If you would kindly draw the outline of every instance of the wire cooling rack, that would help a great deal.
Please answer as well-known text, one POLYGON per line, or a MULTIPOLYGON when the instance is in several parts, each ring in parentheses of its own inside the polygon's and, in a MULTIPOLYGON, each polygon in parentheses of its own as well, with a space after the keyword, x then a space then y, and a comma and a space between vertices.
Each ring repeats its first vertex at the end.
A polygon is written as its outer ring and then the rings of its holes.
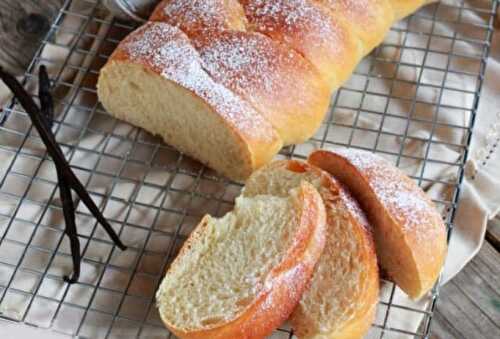
MULTIPOLYGON (((242 186, 218 177, 214 173, 142 131, 108 116, 97 101, 95 83, 98 72, 117 43, 135 27, 110 18, 99 0, 66 0, 51 29, 24 76, 24 81, 29 85, 40 63, 51 66, 58 114, 55 122, 54 131, 72 167, 129 249, 123 253, 114 246, 81 203, 77 209, 77 224, 83 255, 81 282, 69 286, 62 279, 62 275, 71 273, 70 249, 63 232, 64 227, 54 167, 25 112, 14 102, 0 112, 0 259, 0 320, 19 322, 82 338, 160 338, 170 336, 159 320, 154 301, 154 293, 164 271, 189 233, 205 213, 220 215, 228 211, 242 186), (47 56, 47 50, 58 53, 57 62, 47 56), (74 22, 70 27, 65 25, 66 19, 74 22)), ((433 4, 394 26, 385 42, 363 61, 349 82, 333 95, 330 113, 317 134, 309 143, 284 149, 280 156, 303 158, 315 147, 344 146, 376 151, 405 170, 407 164, 419 162, 418 170, 409 174, 423 187, 438 186, 443 194, 434 198, 451 230, 489 50, 497 1, 457 2, 433 4), (463 115, 465 123, 459 126, 443 122, 440 117, 444 113, 463 115), (428 170, 442 167, 455 174, 444 179, 429 179, 428 170), (457 76, 467 78, 474 87, 456 89, 449 81, 457 76), (455 156, 454 160, 434 157, 434 148, 447 147, 455 156), (457 142, 441 142, 434 136, 441 132, 457 133, 457 142), (436 92, 432 101, 422 101, 419 92, 428 90, 436 92), (385 139, 399 140, 401 147, 385 148, 385 139), (408 81, 399 75, 405 71, 415 72, 415 81, 408 81), (455 93, 467 98, 457 103, 446 99, 455 93), (425 125, 431 133, 423 137, 414 133, 425 125), (378 127, 366 126, 363 122, 367 117, 378 122, 378 127), (415 143, 424 146, 424 155, 414 153, 415 143), (426 83, 426 73, 433 73, 434 83, 426 83), (443 25, 454 27, 452 33, 441 30, 443 25)), ((385 281, 388 292, 381 296, 376 320, 369 335, 382 338, 428 338, 437 295, 436 288, 428 304, 420 307, 398 301, 396 287, 385 281), (393 322, 392 318, 423 318, 418 330, 399 321, 393 322)), ((274 334, 275 338, 293 336, 286 326, 274 334)))

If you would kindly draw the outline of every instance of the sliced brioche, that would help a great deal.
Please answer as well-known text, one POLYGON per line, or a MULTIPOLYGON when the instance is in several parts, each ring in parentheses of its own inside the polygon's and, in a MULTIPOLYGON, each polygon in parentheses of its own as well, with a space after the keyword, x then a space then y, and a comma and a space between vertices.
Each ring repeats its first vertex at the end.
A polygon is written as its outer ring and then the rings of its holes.
POLYGON ((230 178, 237 180, 245 179, 257 168, 271 159, 282 146, 282 141, 272 125, 246 102, 224 86, 215 82, 203 68, 199 54, 191 44, 188 37, 178 29, 165 23, 147 23, 122 41, 101 71, 97 87, 99 98, 105 108, 114 116, 146 129, 152 133, 161 135, 167 143, 192 156, 230 178))
POLYGON ((295 161, 279 161, 262 168, 258 175, 254 175, 247 181, 243 195, 250 197, 260 194, 286 195, 291 188, 296 187, 303 181, 308 181, 317 188, 326 206, 327 218, 327 234, 325 248, 316 268, 311 284, 290 319, 296 334, 299 338, 360 338, 368 331, 374 319, 378 300, 379 282, 377 260, 370 227, 363 213, 348 192, 327 173, 306 163, 295 161))
POLYGON ((359 40, 350 29, 347 21, 335 20, 328 10, 318 3, 310 0, 240 0, 248 20, 250 29, 267 35, 273 39, 286 45, 290 48, 300 53, 319 70, 331 89, 335 89, 343 83, 349 77, 362 56, 363 50, 359 40))
POLYGON ((234 210, 219 219, 206 216, 188 239, 166 274, 157 293, 157 300, 162 320, 173 333, 182 338, 261 338, 269 334, 288 318, 304 291, 324 246, 325 238, 325 209, 320 196, 313 186, 305 182, 284 196, 261 195, 237 198, 234 210))
POLYGON ((345 150, 337 153, 326 151, 316 151, 310 155, 309 162, 329 172, 348 187, 365 211, 374 228, 374 234, 378 258, 381 266, 399 287, 411 297, 415 299, 419 298, 429 291, 437 279, 443 265, 447 249, 446 238, 446 229, 441 217, 433 203, 417 185, 401 171, 381 158, 371 153, 354 150, 345 150))

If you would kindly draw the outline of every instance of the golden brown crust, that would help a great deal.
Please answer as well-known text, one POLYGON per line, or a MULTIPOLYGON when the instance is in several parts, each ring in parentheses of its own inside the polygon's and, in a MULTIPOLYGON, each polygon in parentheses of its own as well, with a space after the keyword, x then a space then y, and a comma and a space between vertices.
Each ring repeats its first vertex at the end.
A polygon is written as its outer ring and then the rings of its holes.
MULTIPOLYGON (((196 49, 192 46, 188 37, 178 29, 165 23, 149 22, 126 37, 118 46, 102 70, 100 82, 103 81, 108 67, 112 67, 113 63, 124 63, 132 65, 141 65, 144 69, 176 84, 184 88, 205 102, 208 107, 213 111, 222 124, 230 129, 243 154, 248 154, 249 164, 243 174, 223 173, 233 179, 238 180, 245 179, 257 168, 270 161, 282 146, 282 141, 272 125, 258 114, 250 105, 225 87, 215 82, 202 67, 202 61, 196 49)), ((210 166, 218 170, 218 165, 211 162, 210 166)))
POLYGON ((389 0, 390 3, 394 11, 395 15, 395 20, 401 19, 409 15, 414 12, 421 7, 430 3, 437 1, 438 0, 389 0))
POLYGON ((335 20, 329 11, 320 4, 309 0, 241 0, 249 25, 249 29, 265 34, 275 40, 285 44, 300 53, 320 71, 330 88, 336 88, 347 79, 362 56, 362 52, 357 37, 353 35, 346 21, 335 20))
MULTIPOLYGON (((246 310, 235 319, 229 322, 212 326, 203 330, 191 331, 184 331, 177 328, 163 319, 166 326, 176 335, 181 338, 198 339, 205 338, 222 339, 245 338, 262 338, 268 335, 287 319, 300 299, 313 273, 315 265, 319 259, 325 243, 326 226, 324 205, 321 198, 315 188, 305 181, 301 186, 296 208, 301 210, 299 218, 300 224, 292 246, 288 251, 283 261, 271 271, 264 284, 264 288, 246 310)), ((173 269, 180 261, 181 256, 186 254, 191 246, 195 245, 202 235, 206 225, 203 220, 186 242, 172 265, 173 269)))
POLYGON ((382 42, 391 25, 394 23, 394 12, 388 0, 313 0, 322 4, 330 10, 336 20, 346 21, 352 30, 362 42, 364 48, 364 54, 368 54, 375 47, 382 42))
POLYGON ((381 266, 400 287, 411 297, 416 299, 428 292, 436 281, 442 268, 447 250, 446 237, 446 228, 439 213, 430 199, 415 183, 402 172, 382 159, 368 152, 346 150, 339 153, 327 151, 316 151, 310 155, 309 162, 333 174, 349 188, 364 209, 374 227, 377 250, 381 266))
POLYGON ((154 20, 163 21, 181 28, 189 37, 201 56, 205 70, 218 82, 246 100, 266 119, 275 127, 285 145, 302 143, 312 136, 320 125, 327 110, 330 98, 330 88, 324 81, 321 75, 313 65, 292 49, 259 33, 245 30, 245 25, 232 25, 227 19, 229 14, 242 17, 241 21, 246 22, 245 14, 240 4, 233 1, 210 0, 206 2, 178 0, 163 1, 152 16, 154 20))
POLYGON ((321 123, 328 107, 330 96, 330 90, 314 67, 299 54, 259 33, 231 31, 214 31, 209 33, 195 34, 190 36, 192 42, 199 52, 204 63, 205 68, 215 80, 228 88, 245 99, 274 126, 280 135, 285 145, 300 143, 305 141, 313 135, 321 123))
POLYGON ((157 5, 149 19, 151 21, 156 21, 165 22, 178 27, 187 34, 190 35, 200 31, 215 30, 235 30, 242 31, 246 30, 247 22, 244 14, 243 9, 237 0, 164 0, 157 5))

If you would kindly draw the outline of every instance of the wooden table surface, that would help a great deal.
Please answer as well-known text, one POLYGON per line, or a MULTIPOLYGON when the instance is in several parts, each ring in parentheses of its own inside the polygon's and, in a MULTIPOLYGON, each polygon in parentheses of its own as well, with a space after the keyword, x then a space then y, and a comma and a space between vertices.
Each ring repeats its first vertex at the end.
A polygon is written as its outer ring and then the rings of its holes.
POLYGON ((12 72, 19 74, 25 70, 37 48, 38 48, 40 39, 44 37, 49 28, 53 18, 58 12, 64 0, 0 0, 0 65, 12 72))
MULTIPOLYGON (((433 321, 432 332, 432 338, 437 339, 455 338, 474 339, 500 339, 500 219, 496 219, 491 224, 483 247, 475 259, 459 274, 449 283, 440 290, 441 295, 433 321)), ((43 36, 48 28, 48 24, 56 13, 63 0, 45 0, 41 1, 29 0, 0 0, 0 57, 0 65, 20 73, 26 67, 38 45, 36 42, 43 36)))
POLYGON ((485 241, 478 255, 451 281, 440 289, 440 298, 437 304, 437 309, 434 315, 432 326, 432 339, 456 338, 473 339, 500 339, 500 233, 500 219, 494 219, 489 225, 488 233, 485 241))

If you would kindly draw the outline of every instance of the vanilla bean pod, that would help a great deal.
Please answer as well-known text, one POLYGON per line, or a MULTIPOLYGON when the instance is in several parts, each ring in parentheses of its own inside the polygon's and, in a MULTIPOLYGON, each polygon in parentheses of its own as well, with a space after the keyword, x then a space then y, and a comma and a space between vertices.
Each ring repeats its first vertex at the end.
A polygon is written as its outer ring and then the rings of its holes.
MULTIPOLYGON (((64 276, 63 279, 70 284, 78 281, 81 269, 81 259, 80 244, 77 232, 75 218, 75 210, 74 203, 70 188, 60 167, 61 166, 56 165, 57 175, 59 186, 59 192, 63 210, 63 214, 65 222, 65 233, 69 239, 72 257, 73 269, 72 277, 64 276)), ((51 130, 53 124, 54 110, 53 100, 50 91, 50 82, 46 68, 43 64, 39 70, 39 90, 40 110, 45 122, 47 128, 51 130)))
POLYGON ((52 96, 50 90, 50 81, 47 70, 45 65, 41 65, 39 69, 39 91, 40 109, 42 114, 46 119, 46 126, 50 131, 53 125, 54 113, 54 105, 52 96))
POLYGON ((46 147, 56 166, 61 200, 63 205, 63 212, 65 220, 66 228, 65 232, 70 240, 73 259, 74 273, 71 278, 65 277, 65 281, 74 282, 78 279, 80 272, 80 264, 81 258, 79 241, 77 235, 75 220, 75 209, 71 191, 72 188, 96 219, 103 227, 113 241, 120 249, 125 250, 126 248, 91 198, 83 185, 72 171, 61 149, 56 141, 51 129, 53 119, 54 109, 53 101, 50 92, 50 82, 45 67, 41 65, 40 70, 40 79, 39 93, 41 108, 40 110, 34 101, 19 82, 11 75, 7 73, 0 67, 0 77, 13 93, 21 105, 29 115, 33 123, 46 147))

